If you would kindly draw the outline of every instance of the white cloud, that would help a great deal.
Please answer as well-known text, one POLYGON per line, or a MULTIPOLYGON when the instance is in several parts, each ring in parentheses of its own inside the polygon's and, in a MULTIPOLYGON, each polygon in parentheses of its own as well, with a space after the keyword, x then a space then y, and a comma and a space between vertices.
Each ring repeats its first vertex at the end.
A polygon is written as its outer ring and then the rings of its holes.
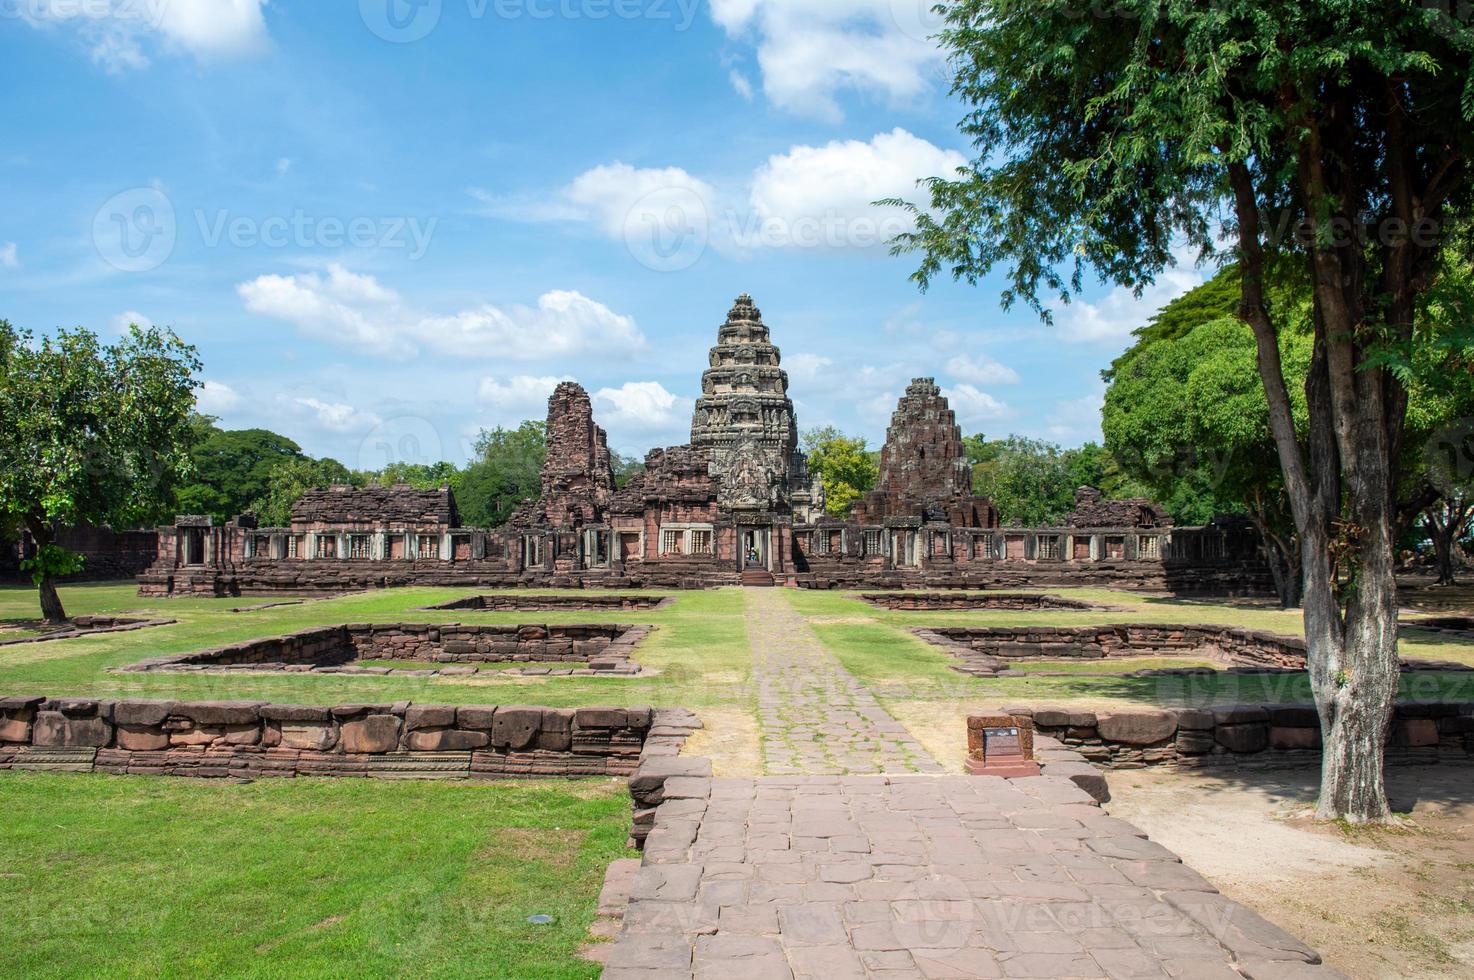
POLYGON ((196 408, 202 413, 216 416, 238 408, 243 402, 241 395, 229 385, 212 380, 205 380, 202 387, 196 395, 196 408))
POLYGON ((890 197, 915 198, 921 178, 950 175, 966 158, 898 128, 867 140, 834 141, 822 146, 797 145, 768 159, 747 178, 724 190, 680 167, 636 168, 618 161, 587 170, 547 200, 503 199, 474 188, 470 192, 490 215, 525 221, 580 221, 591 225, 610 238, 623 241, 637 259, 658 265, 678 249, 703 249, 708 243, 721 251, 740 252, 763 248, 861 248, 885 246, 892 237, 914 226, 903 210, 875 208, 874 201, 890 197))
POLYGON ((167 51, 183 51, 199 59, 242 56, 262 50, 268 38, 262 10, 268 0, 89 0, 85 4, 72 0, 27 0, 18 10, 20 17, 36 28, 68 27, 75 30, 88 47, 94 62, 113 72, 144 68, 151 62, 146 47, 158 46, 167 51))
POLYGON ((960 425, 966 430, 982 423, 1000 420, 1011 416, 1011 411, 1007 405, 986 392, 970 384, 962 383, 944 389, 943 393, 954 412, 960 425))
POLYGON ((954 150, 945 150, 898 127, 889 133, 879 133, 867 142, 858 140, 833 141, 823 146, 794 146, 786 153, 773 156, 754 173, 748 200, 755 218, 788 228, 786 239, 777 244, 805 245, 812 236, 800 230, 805 225, 820 231, 822 245, 865 247, 884 244, 895 235, 914 227, 908 216, 898 209, 878 209, 873 202, 890 197, 917 198, 917 180, 932 176, 947 176, 966 163, 964 155, 954 150), (828 229, 838 229, 837 240, 828 229))
POLYGON ((338 264, 331 264, 325 277, 314 272, 291 276, 265 275, 236 287, 248 311, 292 323, 307 334, 369 352, 389 356, 411 356, 426 348, 460 357, 481 357, 526 360, 600 354, 625 354, 643 349, 647 343, 634 321, 575 291, 552 290, 539 298, 535 307, 515 305, 502 308, 487 304, 448 315, 427 314, 413 309, 393 290, 382 285, 372 276, 355 274, 338 264))
POLYGON ((641 432, 675 428, 689 423, 693 401, 671 393, 658 382, 628 382, 617 388, 601 388, 593 394, 597 421, 607 429, 622 428, 641 432))
POLYGON ((275 163, 275 171, 278 176, 285 176, 291 170, 293 162, 290 158, 282 157, 275 163))
POLYGON ((7 242, 0 246, 0 267, 13 269, 18 268, 20 264, 18 256, 18 245, 14 242, 7 242))
POLYGON ((929 12, 933 0, 711 0, 712 19, 733 39, 750 40, 755 45, 765 94, 774 104, 793 112, 835 121, 843 117, 835 96, 847 89, 881 97, 894 104, 915 100, 933 86, 935 69, 943 63, 942 53, 929 36, 937 30, 929 12))
POLYGON ((290 408, 297 414, 306 416, 314 420, 320 427, 335 433, 343 433, 370 429, 380 424, 382 420, 374 413, 360 410, 349 404, 325 402, 313 397, 299 398, 290 399, 290 408))
POLYGON ((808 353, 799 353, 783 357, 783 365, 793 382, 802 384, 817 381, 833 366, 833 360, 829 357, 808 353))
POLYGON ((148 329, 154 325, 151 318, 135 310, 130 310, 113 317, 112 325, 117 333, 126 333, 131 325, 136 325, 143 329, 148 329))
POLYGON ((572 379, 565 377, 542 376, 538 377, 522 375, 510 378, 504 382, 490 377, 481 379, 478 389, 478 396, 481 401, 498 408, 509 409, 523 409, 544 405, 560 382, 572 379))
POLYGON ((1204 282, 1205 276, 1195 269, 1196 254, 1186 248, 1173 252, 1177 264, 1168 268, 1138 298, 1129 287, 1117 286, 1098 301, 1090 303, 1077 300, 1068 304, 1056 304, 1052 307, 1056 323, 1066 339, 1105 345, 1119 344, 1127 339, 1135 329, 1142 327, 1161 308, 1204 282))
POLYGON ((729 71, 729 79, 735 91, 746 101, 752 102, 754 94, 751 82, 744 73, 734 68, 729 71))
POLYGON ((998 384, 1018 384, 1021 379, 1015 370, 984 355, 959 354, 951 358, 947 363, 947 370, 950 375, 960 381, 983 385, 998 384))

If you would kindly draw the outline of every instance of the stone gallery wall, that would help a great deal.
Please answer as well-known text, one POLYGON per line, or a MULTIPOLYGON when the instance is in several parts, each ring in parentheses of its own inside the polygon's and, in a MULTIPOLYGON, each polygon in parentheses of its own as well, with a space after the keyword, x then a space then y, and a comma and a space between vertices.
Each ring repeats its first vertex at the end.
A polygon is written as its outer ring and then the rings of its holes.
POLYGON ((248 777, 313 775, 447 778, 549 776, 628 776, 634 773, 655 716, 650 708, 548 708, 524 706, 450 706, 397 704, 348 704, 318 707, 246 701, 193 703, 138 700, 111 701, 75 698, 0 697, 0 769, 46 769, 205 777, 248 777))
MULTIPOLYGON (((83 557, 82 571, 64 579, 68 581, 117 581, 135 578, 154 562, 158 548, 158 533, 154 531, 116 531, 91 526, 61 529, 56 544, 83 557)), ((16 541, 0 541, 0 581, 30 581, 30 573, 22 570, 19 563, 35 556, 35 544, 29 533, 23 530, 16 541)))
POLYGON ((600 595, 555 594, 551 595, 482 595, 471 596, 423 608, 430 610, 536 611, 564 610, 581 611, 615 610, 628 611, 640 611, 662 608, 675 600, 671 597, 644 594, 600 595))
POLYGON ((893 610, 978 610, 1031 611, 1043 609, 1070 610, 1106 610, 1114 607, 1054 595, 1011 593, 934 593, 899 592, 895 593, 863 593, 860 598, 873 605, 893 610))
MULTIPOLYGON (((1282 705, 1239 705, 1194 709, 1132 710, 1097 712, 1050 708, 1011 707, 1006 712, 1031 716, 1036 730, 1051 736, 1099 766, 1124 769, 1166 764, 1186 768, 1245 765, 1254 767, 1316 764, 1322 739, 1314 705, 1286 704, 1282 705)), ((1463 759, 1474 753, 1474 703, 1405 702, 1397 705, 1388 737, 1388 761, 1429 762, 1444 757, 1463 759)))
POLYGON ((1227 661, 1233 665, 1277 669, 1305 669, 1305 643, 1302 639, 1231 627, 1170 624, 1119 624, 1081 627, 930 627, 916 630, 917 635, 959 657, 970 668, 991 671, 1006 669, 1007 661, 1026 659, 1094 659, 1148 656, 1198 656, 1227 661))
POLYGON ((613 672, 626 668, 635 646, 648 635, 650 628, 623 624, 513 625, 411 624, 392 623, 335 625, 312 628, 287 635, 250 640, 217 649, 148 659, 129 666, 130 671, 217 669, 285 670, 340 667, 358 661, 406 661, 453 664, 538 662, 543 663, 576 663, 613 672))

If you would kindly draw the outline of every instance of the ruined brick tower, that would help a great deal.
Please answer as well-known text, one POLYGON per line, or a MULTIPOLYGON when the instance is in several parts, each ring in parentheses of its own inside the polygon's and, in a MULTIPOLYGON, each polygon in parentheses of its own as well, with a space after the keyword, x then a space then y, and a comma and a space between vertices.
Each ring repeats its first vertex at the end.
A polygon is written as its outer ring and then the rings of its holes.
POLYGON ((575 527, 601 521, 614 492, 612 462, 605 431, 594 423, 590 397, 584 388, 573 382, 565 382, 558 385, 549 401, 547 421, 547 454, 541 474, 540 523, 558 527, 575 527))
POLYGON ((972 495, 972 473, 966 457, 961 430, 944 395, 931 377, 912 380, 893 414, 882 453, 876 488, 857 504, 852 517, 861 523, 910 516, 929 521, 946 520, 958 527, 989 527, 997 523, 991 502, 972 495))
POLYGON ((787 394, 788 377, 780 365, 782 357, 749 294, 738 296, 709 353, 709 367, 702 376, 702 392, 693 414, 691 445, 709 451, 722 505, 733 511, 772 511, 806 521, 822 513, 822 492, 808 474, 806 459, 798 447, 798 430, 793 405, 787 394))

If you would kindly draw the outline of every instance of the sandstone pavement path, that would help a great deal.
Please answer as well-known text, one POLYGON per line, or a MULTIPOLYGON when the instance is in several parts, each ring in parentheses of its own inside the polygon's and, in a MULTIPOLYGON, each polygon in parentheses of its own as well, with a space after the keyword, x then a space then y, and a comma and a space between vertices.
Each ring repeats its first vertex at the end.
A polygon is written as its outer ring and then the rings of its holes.
POLYGON ((751 589, 746 592, 746 626, 753 655, 760 730, 767 772, 772 775, 830 775, 890 773, 942 773, 942 767, 825 648, 804 617, 791 606, 780 589, 751 589))
POLYGON ((1013 779, 947 774, 825 649, 807 623, 776 589, 748 592, 748 621, 768 777, 710 778, 710 767, 693 762, 687 775, 667 777, 639 868, 632 878, 621 931, 604 956, 604 980, 913 980, 920 978, 1177 978, 1188 980, 1324 980, 1340 977, 1305 944, 1227 897, 1132 825, 1107 815, 1082 788, 1060 775, 1013 779))

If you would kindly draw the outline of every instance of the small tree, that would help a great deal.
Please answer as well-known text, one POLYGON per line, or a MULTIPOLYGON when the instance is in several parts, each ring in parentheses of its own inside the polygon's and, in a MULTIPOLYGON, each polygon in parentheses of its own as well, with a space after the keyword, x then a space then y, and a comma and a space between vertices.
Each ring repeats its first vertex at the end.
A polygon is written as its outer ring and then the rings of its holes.
POLYGON ((81 328, 38 339, 0 320, 0 518, 29 531, 37 546, 37 555, 26 564, 38 588, 42 614, 49 623, 65 622, 67 616, 55 586, 55 578, 81 570, 81 559, 54 544, 59 528, 86 523, 128 526, 156 513, 160 502, 171 499, 175 484, 188 473, 196 376, 200 366, 194 349, 169 332, 133 327, 124 341, 103 347, 95 334, 81 328))
POLYGON ((825 512, 832 516, 841 517, 848 515, 855 502, 865 493, 873 489, 878 477, 878 465, 875 455, 867 449, 866 439, 846 436, 832 425, 805 432, 802 439, 811 473, 819 477, 825 492, 825 512))
POLYGON ((1118 0, 1108 7, 1069 0, 958 0, 944 4, 943 46, 953 55, 954 93, 969 109, 960 128, 972 139, 977 158, 951 179, 935 178, 927 208, 913 208, 918 230, 899 239, 897 249, 922 251, 921 284, 945 272, 975 284, 1001 262, 1011 272, 1004 303, 1023 298, 1047 317, 1046 301, 1079 292, 1086 270, 1139 290, 1169 265, 1180 241, 1211 255, 1220 225, 1232 235, 1240 267, 1239 316, 1254 334, 1272 434, 1301 548, 1309 670, 1325 743, 1318 814, 1358 822, 1390 819, 1383 778, 1384 746, 1399 685, 1395 546, 1403 521, 1396 466, 1406 445, 1407 365, 1443 331, 1468 328, 1468 320, 1416 324, 1415 312, 1449 260, 1468 268, 1469 255, 1442 233, 1474 219, 1469 176, 1474 150, 1474 34, 1467 4, 1376 0, 1118 0), (1279 260, 1301 267, 1311 289, 1314 348, 1306 386, 1306 437, 1298 432, 1279 343, 1286 322, 1266 283, 1279 260))

